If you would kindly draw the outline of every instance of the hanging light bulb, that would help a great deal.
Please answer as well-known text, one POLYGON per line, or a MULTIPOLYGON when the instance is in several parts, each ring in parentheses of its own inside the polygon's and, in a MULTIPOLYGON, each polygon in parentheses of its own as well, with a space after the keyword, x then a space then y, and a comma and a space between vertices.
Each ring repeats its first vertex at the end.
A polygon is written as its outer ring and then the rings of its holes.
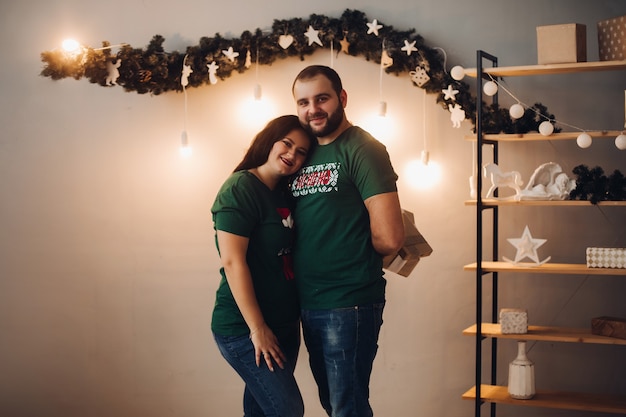
POLYGON ((525 111, 523 106, 519 103, 516 103, 511 106, 509 110, 509 113, 512 119, 518 119, 523 116, 525 111))
POLYGON ((421 161, 423 165, 428 165, 429 161, 429 152, 425 150, 422 150, 421 155, 421 161))
POLYGON ((379 109, 378 114, 380 117, 384 117, 386 116, 387 108, 387 103, 384 101, 380 101, 379 104, 379 109))
POLYGON ((186 131, 183 131, 181 135, 181 139, 180 154, 181 156, 186 158, 191 156, 192 152, 192 150, 189 144, 188 140, 188 136, 186 131))
POLYGON ((260 101, 262 97, 262 89, 260 84, 256 84, 254 90, 254 98, 256 101, 260 101))
POLYGON ((616 137, 615 142, 615 146, 620 150, 625 150, 626 148, 626 132, 622 132, 621 134, 616 137))
POLYGON ((462 66, 458 65, 456 66, 455 66, 451 69, 450 74, 452 78, 458 81, 462 80, 464 78, 465 74, 465 70, 462 66))
POLYGON ((489 81, 484 84, 483 88, 483 92, 488 96, 494 96, 498 91, 498 85, 493 81, 489 81))
POLYGON ((62 43, 62 47, 66 52, 70 53, 74 53, 78 51, 80 47, 80 43, 77 41, 73 39, 65 39, 62 43))

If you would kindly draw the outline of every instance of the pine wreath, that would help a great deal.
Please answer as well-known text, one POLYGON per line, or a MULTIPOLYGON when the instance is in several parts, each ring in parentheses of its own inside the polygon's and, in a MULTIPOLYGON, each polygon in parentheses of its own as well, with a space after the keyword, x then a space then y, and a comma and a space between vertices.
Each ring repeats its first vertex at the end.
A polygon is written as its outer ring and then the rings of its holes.
MULTIPOLYGON (((263 65, 270 65, 277 60, 296 56, 303 60, 321 48, 329 48, 381 64, 382 48, 394 62, 385 69, 386 73, 397 75, 420 71, 426 75, 427 80, 419 85, 412 79, 413 86, 423 88, 428 94, 438 94, 437 103, 447 111, 454 105, 460 106, 469 120, 476 126, 476 100, 465 82, 453 79, 445 69, 445 57, 441 49, 429 47, 415 29, 397 30, 392 26, 379 22, 381 26, 377 34, 369 33, 367 16, 362 11, 346 9, 339 19, 313 13, 308 19, 274 20, 271 31, 244 31, 239 38, 225 38, 218 33, 211 37, 202 37, 196 45, 188 46, 184 53, 177 51, 168 52, 163 49, 164 38, 160 35, 154 35, 145 49, 122 45, 116 55, 112 55, 109 41, 104 41, 101 48, 83 48, 79 54, 70 56, 63 49, 41 52, 41 59, 45 65, 40 75, 57 80, 70 77, 78 80, 84 77, 92 83, 107 87, 119 85, 127 92, 157 95, 171 91, 182 92, 183 64, 189 65, 192 70, 187 76, 185 88, 210 85, 210 75, 224 81, 235 71, 241 73, 249 69, 251 61, 263 65), (310 26, 317 29, 322 46, 310 41, 305 34, 310 26), (113 84, 109 78, 109 66, 119 64, 119 75, 113 84), (224 53, 231 48, 241 54, 239 59, 232 60, 224 53), (441 92, 450 86, 458 92, 455 97, 447 97, 441 92), (280 45, 286 35, 292 40, 286 48, 280 45), (210 63, 215 63, 216 73, 210 74, 210 63)), ((537 114, 547 115, 547 109, 539 103, 526 109, 523 118, 512 121, 505 109, 483 103, 485 133, 524 133, 537 130, 540 123, 537 114)))

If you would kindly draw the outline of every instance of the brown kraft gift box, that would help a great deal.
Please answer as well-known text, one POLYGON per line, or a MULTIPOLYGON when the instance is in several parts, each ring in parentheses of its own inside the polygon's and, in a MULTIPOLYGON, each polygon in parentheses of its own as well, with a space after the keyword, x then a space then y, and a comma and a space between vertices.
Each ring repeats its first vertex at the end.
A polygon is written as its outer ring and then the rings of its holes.
POLYGON ((390 255, 383 258, 383 268, 389 271, 394 272, 404 277, 408 277, 418 263, 421 257, 429 256, 432 252, 432 249, 425 239, 418 230, 415 225, 414 214, 406 210, 402 210, 403 221, 405 232, 405 241, 403 247, 394 255, 390 255))
POLYGON ((586 26, 583 24, 572 23, 537 27, 537 48, 538 64, 551 64, 566 63, 585 62, 587 59, 586 36, 586 26))

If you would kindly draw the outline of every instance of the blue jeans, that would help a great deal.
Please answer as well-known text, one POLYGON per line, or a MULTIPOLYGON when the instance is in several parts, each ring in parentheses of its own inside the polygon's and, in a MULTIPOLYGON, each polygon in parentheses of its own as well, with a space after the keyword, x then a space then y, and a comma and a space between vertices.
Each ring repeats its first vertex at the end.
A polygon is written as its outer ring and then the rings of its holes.
POLYGON ((373 363, 378 347, 378 339, 383 320, 384 301, 376 304, 329 310, 302 310, 302 319, 304 339, 308 350, 311 370, 317 384, 321 404, 330 417, 372 417, 373 412, 369 403, 369 384, 373 363))
POLYGON ((274 330, 286 359, 284 370, 277 366, 274 367, 274 372, 270 371, 263 360, 258 368, 255 362, 255 352, 253 344, 248 335, 238 336, 222 336, 214 333, 214 338, 221 353, 226 360, 235 370, 245 382, 245 388, 243 398, 244 417, 302 417, 304 413, 304 406, 300 391, 293 374, 295 369, 300 345, 300 326, 297 324, 285 330, 274 330))

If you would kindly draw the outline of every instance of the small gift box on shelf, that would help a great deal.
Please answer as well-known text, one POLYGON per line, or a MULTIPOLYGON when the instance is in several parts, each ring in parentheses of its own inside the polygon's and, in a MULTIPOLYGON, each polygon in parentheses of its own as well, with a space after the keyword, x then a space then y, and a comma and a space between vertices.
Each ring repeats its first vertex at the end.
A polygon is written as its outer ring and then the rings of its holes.
POLYGON ((502 308, 500 311, 499 318, 502 334, 524 334, 528 332, 528 321, 527 310, 516 308, 502 308))
POLYGON ((591 325, 592 329, 592 334, 604 336, 620 338, 621 339, 626 339, 626 319, 622 318, 611 317, 605 316, 594 318, 593 317, 591 325))
POLYGON ((415 225, 414 214, 406 210, 402 210, 403 221, 405 232, 405 241, 403 247, 394 255, 390 255, 383 258, 383 268, 403 276, 408 277, 422 257, 429 256, 432 252, 432 248, 418 230, 415 225))
POLYGON ((626 268, 626 248, 608 248, 588 247, 586 250, 586 255, 587 267, 592 268, 626 268))
POLYGON ((538 64, 551 64, 566 63, 585 62, 587 59, 586 34, 586 24, 571 23, 536 27, 537 41, 538 64))
POLYGON ((597 24, 597 31, 599 51, 599 60, 603 61, 626 60, 626 16, 621 16, 614 18, 599 21, 597 24))

